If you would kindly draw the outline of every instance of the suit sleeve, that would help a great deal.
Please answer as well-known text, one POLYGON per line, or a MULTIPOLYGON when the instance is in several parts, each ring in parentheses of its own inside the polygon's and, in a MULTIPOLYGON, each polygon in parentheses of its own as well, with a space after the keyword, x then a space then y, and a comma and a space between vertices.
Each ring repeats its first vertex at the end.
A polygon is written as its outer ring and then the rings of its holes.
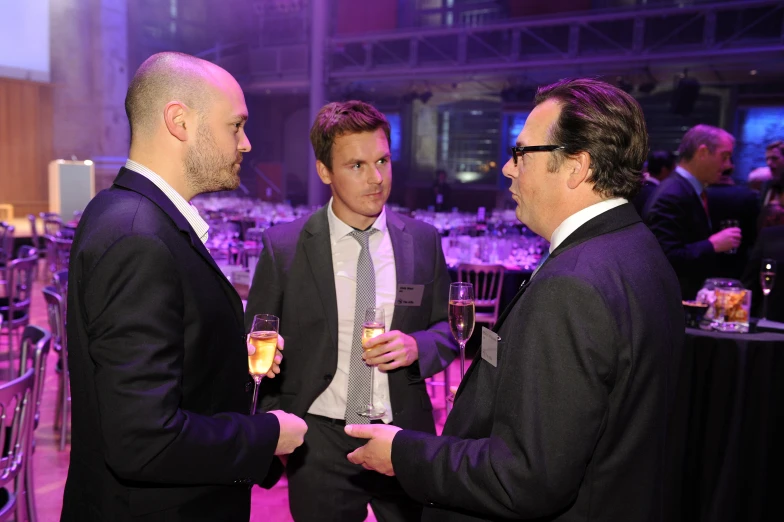
POLYGON ((184 332, 187 326, 183 288, 173 257, 164 243, 156 236, 132 235, 123 237, 109 247, 88 273, 80 274, 84 278, 83 313, 87 324, 88 352, 95 365, 94 375, 102 441, 108 466, 121 478, 137 481, 178 484, 231 484, 243 477, 259 481, 270 465, 279 435, 279 422, 270 414, 252 416, 229 412, 206 416, 188 411, 183 404, 183 387, 195 384, 185 382, 185 365, 184 332))
MULTIPOLYGON (((490 433, 489 437, 474 439, 436 436, 404 430, 397 433, 393 442, 392 459, 397 478, 407 493, 418 501, 479 514, 484 517, 525 519, 551 516, 567 508, 575 499, 593 452, 607 419, 611 384, 615 370, 617 327, 600 294, 593 288, 572 278, 552 277, 533 283, 521 308, 505 320, 515 322, 508 334, 496 369, 481 359, 473 372, 500 371, 493 401, 490 433)), ((482 384, 480 375, 472 374, 476 388, 462 390, 469 402, 482 384)), ((454 410, 467 406, 458 397, 454 410)))
MULTIPOLYGON (((245 317, 246 332, 250 332, 255 314, 271 314, 281 318, 283 293, 281 277, 276 264, 274 251, 271 241, 266 231, 262 236, 262 244, 263 248, 253 278, 249 291, 245 317)), ((259 408, 263 411, 280 410, 279 389, 282 378, 273 379, 263 379, 259 391, 259 408)), ((283 352, 285 363, 285 348, 283 352)))
POLYGON ((675 195, 668 192, 655 194, 653 200, 646 210, 645 215, 645 222, 658 240, 666 256, 677 272, 684 270, 699 270, 706 260, 713 260, 716 254, 711 242, 707 239, 692 243, 686 243, 684 239, 684 228, 690 226, 690 219, 686 212, 686 205, 675 195))
POLYGON ((440 372, 452 362, 458 353, 458 347, 451 334, 447 320, 449 288, 451 282, 441 244, 440 237, 435 229, 433 229, 435 243, 433 297, 428 329, 410 334, 417 342, 419 354, 418 367, 420 379, 430 377, 440 372))

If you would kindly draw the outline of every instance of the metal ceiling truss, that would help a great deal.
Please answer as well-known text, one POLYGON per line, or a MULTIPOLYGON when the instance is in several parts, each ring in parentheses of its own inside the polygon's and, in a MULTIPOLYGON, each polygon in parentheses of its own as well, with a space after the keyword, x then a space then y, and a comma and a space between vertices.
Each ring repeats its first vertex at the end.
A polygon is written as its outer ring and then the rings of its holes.
POLYGON ((784 55, 784 2, 772 0, 749 0, 656 9, 648 9, 531 20, 517 20, 485 26, 408 30, 384 34, 330 38, 328 45, 328 77, 335 81, 399 79, 403 76, 420 79, 465 74, 498 73, 522 69, 614 64, 640 62, 648 63, 689 60, 697 61, 724 58, 742 59, 748 57, 755 60, 766 55, 781 60, 784 55))

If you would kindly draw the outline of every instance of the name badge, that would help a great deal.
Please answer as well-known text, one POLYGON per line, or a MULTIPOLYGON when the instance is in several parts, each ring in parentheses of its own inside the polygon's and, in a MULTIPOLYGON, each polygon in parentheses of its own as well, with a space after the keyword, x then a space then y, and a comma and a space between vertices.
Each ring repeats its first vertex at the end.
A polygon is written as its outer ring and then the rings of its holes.
POLYGON ((398 284, 395 304, 399 306, 408 306, 417 307, 421 306, 424 289, 424 285, 420 284, 398 284))
POLYGON ((499 336, 494 332, 486 327, 482 327, 482 334, 481 355, 482 359, 486 361, 494 367, 497 367, 497 357, 499 336))

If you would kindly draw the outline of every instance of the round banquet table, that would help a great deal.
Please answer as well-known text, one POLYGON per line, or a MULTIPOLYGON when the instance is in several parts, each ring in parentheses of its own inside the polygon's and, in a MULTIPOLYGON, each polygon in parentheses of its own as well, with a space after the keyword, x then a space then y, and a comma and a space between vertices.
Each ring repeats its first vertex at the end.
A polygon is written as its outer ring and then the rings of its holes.
POLYGON ((778 498, 784 486, 784 335, 775 333, 736 334, 704 331, 688 328, 682 355, 673 362, 676 367, 675 399, 669 430, 669 440, 666 454, 665 509, 663 520, 678 522, 711 522, 784 520, 778 498))

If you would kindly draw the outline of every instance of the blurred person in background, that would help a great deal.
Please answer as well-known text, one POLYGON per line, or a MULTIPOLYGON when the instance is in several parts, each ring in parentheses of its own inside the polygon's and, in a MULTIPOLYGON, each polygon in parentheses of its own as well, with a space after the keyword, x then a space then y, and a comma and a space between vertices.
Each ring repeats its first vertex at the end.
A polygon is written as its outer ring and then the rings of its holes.
POLYGON ((434 417, 424 379, 442 371, 454 358, 458 350, 446 323, 450 281, 439 234, 433 226, 392 212, 385 206, 393 183, 389 145, 390 127, 385 117, 375 107, 361 101, 333 102, 321 108, 313 124, 310 135, 320 179, 331 188, 332 199, 309 217, 270 228, 263 233, 263 249, 248 297, 246 325, 260 312, 280 316, 280 332, 286 340, 286 356, 277 379, 262 381, 261 401, 262 409, 280 409, 303 416, 309 427, 304 444, 286 463, 291 514, 296 522, 325 521, 360 522, 366 519, 369 502, 378 521, 419 521, 422 506, 410 498, 394 479, 360 469, 347 461, 345 456, 362 444, 344 433, 345 423, 372 422, 358 413, 371 402, 370 386, 373 381, 373 407, 385 410, 375 422, 435 433, 434 417), (361 333, 366 308, 381 307, 385 314, 385 333, 363 342, 361 333))
POLYGON ((732 168, 731 158, 735 141, 733 136, 721 128, 700 124, 688 130, 682 139, 678 152, 679 160, 674 173, 661 183, 644 210, 644 220, 656 237, 678 276, 683 299, 694 299, 706 279, 716 274, 717 254, 737 249, 741 241, 741 228, 731 227, 713 233, 714 228, 710 218, 709 201, 706 187, 719 181, 723 172, 732 168))
POLYGON ((436 170, 436 179, 433 186, 433 198, 434 208, 436 212, 443 212, 451 209, 451 187, 447 180, 448 176, 446 171, 442 169, 436 170))
POLYGON ((749 253, 757 237, 757 222, 759 214, 759 198, 756 192, 745 186, 737 185, 732 177, 732 168, 724 171, 718 181, 706 187, 709 205, 710 217, 714 232, 718 232, 725 228, 736 226, 740 227, 742 239, 738 248, 717 256, 714 276, 736 279, 740 279, 745 268, 749 253))
MULTIPOLYGON (((159 53, 145 60, 132 79, 126 97, 126 110, 131 128, 130 157, 110 188, 99 193, 88 205, 79 223, 71 251, 67 313, 68 356, 72 409, 72 443, 61 521, 249 521, 251 484, 263 482, 276 455, 287 454, 301 444, 307 427, 301 418, 280 411, 249 416, 248 363, 241 300, 205 247, 209 227, 188 202, 198 194, 237 188, 241 156, 252 148, 243 130, 248 116, 242 89, 228 72, 209 62, 179 53, 159 53)), ((268 377, 278 373, 279 353, 268 377)))
POLYGON ((387 426, 346 426, 347 432, 370 442, 347 457, 354 463, 396 477, 407 493, 426 505, 423 521, 547 520, 552 521, 662 521, 662 491, 666 484, 662 461, 669 408, 673 397, 671 359, 681 348, 684 335, 684 318, 677 278, 656 240, 629 202, 642 182, 641 168, 647 151, 647 134, 642 109, 630 95, 611 85, 591 79, 565 80, 541 89, 502 173, 510 180, 518 218, 534 232, 551 241, 549 256, 501 316, 492 331, 483 329, 481 355, 474 360, 459 389, 441 437, 387 426))
POLYGON ((642 216, 645 206, 661 182, 669 176, 674 169, 675 165, 675 158, 674 154, 668 151, 658 150, 660 151, 651 151, 646 162, 646 169, 644 176, 643 184, 639 192, 632 201, 640 216, 642 216))

